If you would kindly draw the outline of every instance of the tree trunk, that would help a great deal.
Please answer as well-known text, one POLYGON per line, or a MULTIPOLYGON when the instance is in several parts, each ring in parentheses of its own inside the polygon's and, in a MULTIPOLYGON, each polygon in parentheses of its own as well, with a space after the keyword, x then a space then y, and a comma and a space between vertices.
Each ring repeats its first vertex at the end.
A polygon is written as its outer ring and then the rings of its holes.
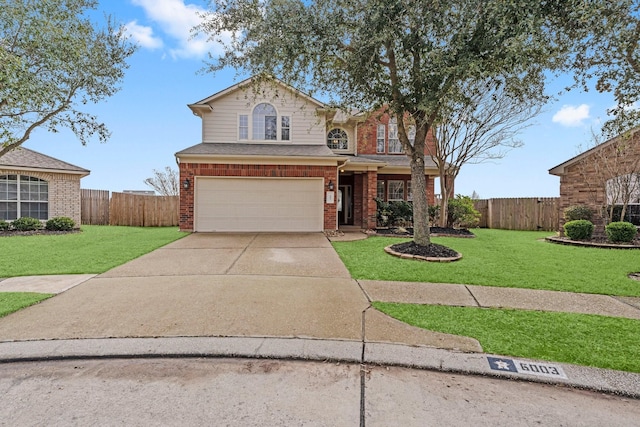
POLYGON ((423 246, 427 246, 431 244, 430 237, 428 211, 428 205, 426 189, 426 182, 424 166, 424 154, 419 152, 414 152, 410 160, 411 173, 413 193, 413 213, 414 235, 414 242, 419 245, 423 246))

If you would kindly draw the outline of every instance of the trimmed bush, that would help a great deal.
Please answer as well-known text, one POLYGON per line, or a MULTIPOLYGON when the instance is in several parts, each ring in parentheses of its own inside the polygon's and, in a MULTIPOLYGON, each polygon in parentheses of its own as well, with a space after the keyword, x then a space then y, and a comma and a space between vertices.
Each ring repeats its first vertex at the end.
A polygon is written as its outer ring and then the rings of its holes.
POLYGON ((43 224, 38 219, 30 217, 22 217, 12 221, 12 228, 18 231, 31 231, 38 230, 43 228, 43 224))
POLYGON ((592 209, 587 206, 581 205, 577 205, 568 207, 564 211, 564 218, 567 222, 571 221, 580 220, 585 220, 592 221, 593 213, 592 209))
POLYGON ((67 231, 72 230, 75 226, 75 222, 71 218, 67 217, 55 217, 50 219, 46 222, 45 229, 53 231, 67 231))
POLYGON ((4 220, 0 220, 0 231, 4 231, 9 230, 11 224, 8 222, 4 220))
POLYGON ((564 224, 564 231, 566 236, 573 240, 586 240, 591 239, 594 229, 593 223, 587 220, 573 220, 575 221, 570 221, 564 224))
POLYGON ((633 241, 637 234, 637 230, 636 226, 631 223, 627 222, 612 222, 605 227, 606 234, 609 240, 614 243, 629 243, 633 241))
POLYGON ((456 195, 454 198, 449 199, 447 209, 447 227, 458 228, 471 228, 478 226, 480 218, 480 213, 475 209, 473 201, 469 196, 456 195))

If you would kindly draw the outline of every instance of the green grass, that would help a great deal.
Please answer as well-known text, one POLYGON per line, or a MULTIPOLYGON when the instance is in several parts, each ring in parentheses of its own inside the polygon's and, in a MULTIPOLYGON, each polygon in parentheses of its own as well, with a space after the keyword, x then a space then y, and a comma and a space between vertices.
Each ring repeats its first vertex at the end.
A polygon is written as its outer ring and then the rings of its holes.
POLYGON ((455 307, 375 302, 372 306, 395 318, 417 327, 440 332, 477 338, 486 353, 561 362, 632 372, 640 372, 640 321, 636 320, 593 315, 499 309, 484 309, 469 307, 455 307))
POLYGON ((451 263, 440 263, 401 259, 385 253, 383 247, 406 240, 396 238, 376 237, 354 242, 333 242, 334 247, 352 275, 356 279, 465 284, 550 290, 628 296, 640 296, 640 282, 627 278, 628 273, 640 271, 640 250, 627 250, 575 247, 550 243, 543 240, 550 232, 533 232, 483 229, 473 229, 476 238, 432 238, 432 242, 450 247, 463 255, 461 260, 451 263))
POLYGON ((43 235, 0 237, 0 253, 2 253, 2 263, 0 269, 0 278, 34 275, 77 274, 101 273, 154 250, 186 235, 175 227, 145 227, 97 226, 81 226, 82 232, 58 235, 43 235))
POLYGON ((53 296, 53 294, 27 293, 16 292, 0 292, 0 317, 2 317, 26 307, 37 303, 53 296))

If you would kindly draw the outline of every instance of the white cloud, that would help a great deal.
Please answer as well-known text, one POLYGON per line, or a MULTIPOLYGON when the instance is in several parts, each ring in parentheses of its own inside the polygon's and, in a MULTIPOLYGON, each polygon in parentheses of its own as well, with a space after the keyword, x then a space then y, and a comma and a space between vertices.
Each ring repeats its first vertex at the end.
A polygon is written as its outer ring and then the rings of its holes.
POLYGON ((160 38, 154 37, 153 33, 153 29, 150 27, 138 25, 136 20, 130 22, 125 25, 125 30, 128 35, 133 38, 134 41, 141 46, 153 50, 159 48, 163 46, 163 42, 160 38))
POLYGON ((590 106, 586 104, 582 104, 578 106, 569 105, 565 105, 553 116, 552 121, 568 127, 577 127, 583 125, 583 121, 590 118, 590 106))
POLYGON ((132 0, 132 4, 142 7, 145 11, 148 17, 158 25, 164 33, 175 41, 176 47, 169 50, 169 53, 175 58, 200 58, 210 51, 216 51, 220 50, 213 44, 207 42, 205 37, 200 36, 196 38, 191 38, 191 29, 200 23, 201 19, 198 14, 206 11, 204 8, 193 4, 185 4, 183 0, 132 0))

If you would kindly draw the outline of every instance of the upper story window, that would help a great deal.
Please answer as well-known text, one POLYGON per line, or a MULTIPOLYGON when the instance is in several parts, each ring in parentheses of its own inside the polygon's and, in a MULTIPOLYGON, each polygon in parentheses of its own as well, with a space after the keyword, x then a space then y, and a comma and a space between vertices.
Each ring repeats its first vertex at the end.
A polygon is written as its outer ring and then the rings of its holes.
POLYGON ((265 103, 261 103, 254 108, 252 117, 253 133, 253 140, 277 140, 277 113, 275 109, 271 104, 265 103))
POLYGON ((344 150, 348 149, 348 138, 347 134, 344 130, 337 128, 330 130, 327 137, 327 146, 332 149, 344 150))
POLYGON ((7 220, 14 220, 21 217, 30 217, 42 220, 48 219, 48 182, 44 180, 34 177, 22 175, 0 175, 0 219, 7 220))
POLYGON ((288 141, 290 138, 290 117, 288 116, 282 116, 281 119, 281 140, 288 141))
POLYGON ((409 141, 412 146, 414 145, 416 133, 416 129, 415 125, 409 125, 407 129, 407 134, 409 141))
POLYGON ((239 132, 238 136, 240 140, 246 140, 248 139, 249 131, 249 123, 248 116, 246 115, 240 115, 239 118, 239 132))
POLYGON ((377 153, 384 153, 385 151, 385 140, 386 126, 383 124, 378 124, 377 127, 377 135, 376 142, 377 140, 376 149, 377 153))
POLYGON ((274 106, 268 103, 260 103, 254 107, 250 121, 248 115, 238 115, 238 140, 248 140, 250 134, 252 140, 263 141, 289 141, 291 138, 291 116, 278 116, 277 112, 274 106))
POLYGON ((398 133, 398 129, 397 118, 393 117, 389 122, 388 153, 401 153, 403 152, 401 144, 399 140, 398 133))

